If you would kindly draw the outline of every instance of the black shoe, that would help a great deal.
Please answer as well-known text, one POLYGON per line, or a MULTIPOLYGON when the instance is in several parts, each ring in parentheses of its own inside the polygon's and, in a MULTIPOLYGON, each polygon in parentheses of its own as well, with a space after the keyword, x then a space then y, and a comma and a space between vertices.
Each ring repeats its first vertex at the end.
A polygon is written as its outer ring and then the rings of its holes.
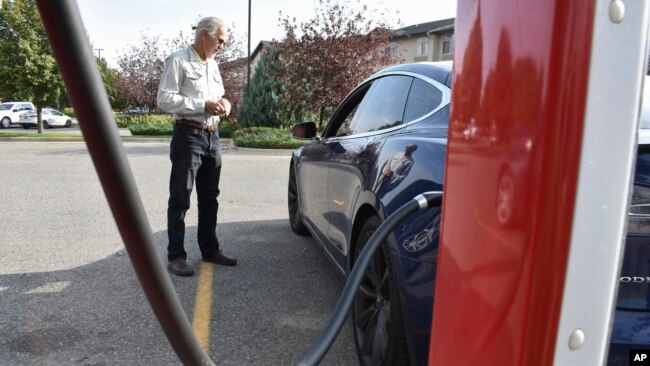
POLYGON ((184 259, 177 259, 169 263, 168 266, 169 271, 174 274, 180 276, 193 276, 194 274, 194 270, 188 265, 184 259))
POLYGON ((237 260, 224 255, 220 250, 209 253, 209 254, 202 257, 203 261, 206 261, 227 266, 234 266, 237 264, 237 260))

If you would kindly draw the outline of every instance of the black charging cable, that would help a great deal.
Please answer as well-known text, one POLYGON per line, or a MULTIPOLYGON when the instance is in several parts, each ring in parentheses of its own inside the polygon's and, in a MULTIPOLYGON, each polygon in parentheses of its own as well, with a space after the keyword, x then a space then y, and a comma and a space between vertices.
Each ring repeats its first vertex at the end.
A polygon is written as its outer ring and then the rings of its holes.
POLYGON ((300 362, 298 366, 310 366, 319 364, 326 354, 340 331, 350 310, 357 292, 363 279, 364 274, 376 251, 388 236, 401 222, 414 212, 442 204, 442 192, 433 191, 420 194, 399 208, 384 221, 373 234, 359 256, 347 280, 341 296, 325 328, 317 339, 313 342, 311 347, 300 362))

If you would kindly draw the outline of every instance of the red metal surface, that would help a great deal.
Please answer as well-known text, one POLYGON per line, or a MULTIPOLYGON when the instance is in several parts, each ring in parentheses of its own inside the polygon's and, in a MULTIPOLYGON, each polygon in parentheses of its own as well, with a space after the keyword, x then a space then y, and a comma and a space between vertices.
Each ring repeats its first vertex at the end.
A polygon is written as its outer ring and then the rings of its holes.
POLYGON ((552 365, 563 290, 574 204, 586 97, 594 6, 593 2, 553 0, 489 1, 459 0, 456 23, 454 77, 444 202, 443 222, 429 360, 429 365, 552 365))

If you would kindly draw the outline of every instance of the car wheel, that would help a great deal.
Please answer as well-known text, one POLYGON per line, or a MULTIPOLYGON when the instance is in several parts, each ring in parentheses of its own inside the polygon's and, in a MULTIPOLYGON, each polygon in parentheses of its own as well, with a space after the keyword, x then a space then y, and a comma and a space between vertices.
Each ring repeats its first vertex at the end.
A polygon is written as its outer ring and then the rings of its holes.
POLYGON ((288 189, 288 204, 289 218, 292 231, 297 234, 302 235, 307 235, 308 231, 302 222, 302 215, 300 207, 298 195, 297 182, 295 174, 295 170, 293 164, 292 164, 290 168, 289 180, 288 189))
POLYGON ((50 126, 48 122, 47 121, 43 121, 43 128, 50 128, 50 126))
MULTIPOLYGON (((357 351, 361 365, 408 365, 409 361, 398 289, 392 268, 388 248, 383 244, 377 250, 365 272, 363 280, 354 300, 352 315, 357 351)), ((361 229, 355 250, 355 258, 358 258, 363 248, 380 225, 382 221, 376 215, 366 221, 361 229)))
POLYGON ((70 127, 71 125, 71 120, 67 120, 65 124, 65 127, 70 127))
POLYGON ((5 128, 9 128, 11 123, 11 121, 8 117, 4 117, 0 122, 0 127, 5 128))

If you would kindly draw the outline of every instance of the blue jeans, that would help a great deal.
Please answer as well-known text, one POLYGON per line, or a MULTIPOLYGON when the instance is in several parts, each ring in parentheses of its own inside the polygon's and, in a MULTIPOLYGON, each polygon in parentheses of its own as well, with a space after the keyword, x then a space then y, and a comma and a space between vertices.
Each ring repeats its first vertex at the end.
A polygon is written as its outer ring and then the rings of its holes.
POLYGON ((218 203, 217 198, 220 192, 219 183, 222 159, 219 139, 217 131, 211 133, 175 123, 170 148, 170 157, 172 165, 169 187, 170 193, 168 204, 168 260, 186 259, 187 255, 184 248, 185 224, 184 220, 186 212, 190 207, 190 194, 196 181, 198 208, 198 243, 202 256, 220 249, 216 233, 218 203))

